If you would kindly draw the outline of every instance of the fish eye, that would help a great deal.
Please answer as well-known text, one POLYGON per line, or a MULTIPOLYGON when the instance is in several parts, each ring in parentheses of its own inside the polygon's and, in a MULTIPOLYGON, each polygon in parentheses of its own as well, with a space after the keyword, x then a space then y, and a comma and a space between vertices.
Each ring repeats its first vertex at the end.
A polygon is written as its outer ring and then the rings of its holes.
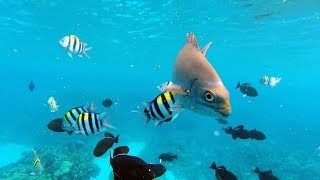
POLYGON ((205 95, 205 97, 206 101, 211 102, 215 100, 215 96, 210 92, 206 92, 205 95))

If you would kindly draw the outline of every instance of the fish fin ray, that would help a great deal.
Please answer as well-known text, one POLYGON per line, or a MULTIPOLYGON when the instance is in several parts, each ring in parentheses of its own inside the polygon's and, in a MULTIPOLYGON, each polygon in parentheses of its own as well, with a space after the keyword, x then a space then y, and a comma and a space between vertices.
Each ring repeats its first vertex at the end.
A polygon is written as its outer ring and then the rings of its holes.
POLYGON ((209 42, 201 51, 201 52, 205 57, 207 52, 207 51, 212 43, 213 42, 209 42))
POLYGON ((199 50, 200 50, 199 47, 197 40, 194 34, 195 33, 190 32, 192 33, 187 33, 187 42, 189 43, 199 50))

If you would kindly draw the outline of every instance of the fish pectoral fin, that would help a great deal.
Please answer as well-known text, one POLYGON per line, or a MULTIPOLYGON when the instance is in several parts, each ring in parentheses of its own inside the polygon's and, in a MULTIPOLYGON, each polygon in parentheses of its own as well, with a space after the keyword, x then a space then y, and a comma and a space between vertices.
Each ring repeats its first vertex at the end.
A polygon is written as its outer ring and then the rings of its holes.
POLYGON ((189 95, 189 90, 183 88, 179 85, 173 83, 169 83, 171 84, 163 85, 158 86, 158 89, 163 92, 166 91, 171 91, 169 92, 180 94, 186 96, 184 95, 189 95))
POLYGON ((205 57, 207 52, 207 51, 212 43, 213 42, 209 42, 201 51, 201 52, 205 57))
POLYGON ((78 57, 83 58, 83 55, 81 54, 79 54, 78 57))
POLYGON ((199 50, 200 50, 199 47, 198 43, 194 34, 195 33, 190 32, 192 33, 187 33, 187 42, 189 43, 199 50))
POLYGON ((69 51, 68 53, 69 57, 73 59, 73 57, 71 53, 69 51))
POLYGON ((174 112, 178 113, 184 109, 184 106, 181 104, 175 104, 170 108, 169 109, 170 111, 174 111, 174 112))

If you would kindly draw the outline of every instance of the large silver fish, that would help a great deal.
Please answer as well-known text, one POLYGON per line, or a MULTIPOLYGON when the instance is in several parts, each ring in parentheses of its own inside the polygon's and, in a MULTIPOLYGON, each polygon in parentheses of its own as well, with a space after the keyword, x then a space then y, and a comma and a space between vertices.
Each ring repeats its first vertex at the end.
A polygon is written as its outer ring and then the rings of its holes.
POLYGON ((186 108, 201 114, 212 116, 221 116, 228 117, 231 113, 230 96, 228 91, 223 84, 218 74, 210 63, 205 56, 207 51, 210 46, 212 42, 208 43, 203 50, 200 50, 195 36, 192 32, 187 35, 187 43, 180 52, 177 57, 174 66, 172 77, 173 83, 162 89, 175 92, 182 95, 178 97, 180 103, 186 108))

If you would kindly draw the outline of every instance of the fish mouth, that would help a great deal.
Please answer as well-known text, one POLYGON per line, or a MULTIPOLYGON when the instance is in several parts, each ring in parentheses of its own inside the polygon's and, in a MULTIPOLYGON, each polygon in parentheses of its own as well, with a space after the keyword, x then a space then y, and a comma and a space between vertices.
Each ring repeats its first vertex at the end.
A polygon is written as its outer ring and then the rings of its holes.
POLYGON ((220 113, 222 116, 226 118, 227 117, 231 114, 231 108, 229 105, 228 107, 218 108, 214 108, 216 112, 220 113))

